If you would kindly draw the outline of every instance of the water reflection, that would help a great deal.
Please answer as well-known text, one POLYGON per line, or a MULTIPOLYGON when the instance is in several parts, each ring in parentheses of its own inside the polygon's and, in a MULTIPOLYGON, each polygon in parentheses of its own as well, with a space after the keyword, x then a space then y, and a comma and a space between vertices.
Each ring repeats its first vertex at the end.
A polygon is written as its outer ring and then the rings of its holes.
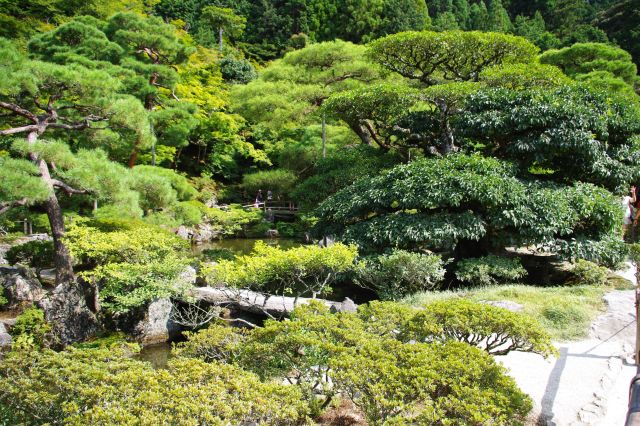
POLYGON ((275 238, 273 239, 225 239, 203 244, 195 245, 192 248, 194 255, 200 255, 204 250, 211 249, 227 249, 238 255, 249 254, 253 249, 257 241, 264 241, 266 244, 278 247, 282 249, 288 249, 298 247, 303 245, 299 240, 284 238, 275 238))

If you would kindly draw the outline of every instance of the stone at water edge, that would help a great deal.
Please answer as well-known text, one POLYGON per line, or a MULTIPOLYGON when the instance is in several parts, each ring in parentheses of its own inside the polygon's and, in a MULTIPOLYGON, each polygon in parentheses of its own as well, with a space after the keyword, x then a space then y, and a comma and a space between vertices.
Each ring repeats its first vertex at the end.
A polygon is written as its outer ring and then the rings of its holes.
POLYGON ((171 320, 171 312, 173 305, 171 301, 167 299, 156 299, 148 305, 144 317, 136 326, 134 332, 136 336, 136 340, 143 345, 151 345, 168 341, 180 332, 180 326, 171 320))
POLYGON ((12 343, 12 336, 8 334, 5 327, 3 323, 0 323, 0 350, 6 348, 10 347, 12 343))

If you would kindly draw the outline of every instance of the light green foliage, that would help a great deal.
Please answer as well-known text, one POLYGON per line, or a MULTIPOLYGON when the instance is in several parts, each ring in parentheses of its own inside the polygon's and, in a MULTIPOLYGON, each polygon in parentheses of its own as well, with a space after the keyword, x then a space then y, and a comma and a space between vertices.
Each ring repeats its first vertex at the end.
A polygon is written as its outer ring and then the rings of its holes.
POLYGON ((216 231, 223 236, 242 236, 247 230, 249 226, 254 225, 261 222, 263 218, 261 210, 254 209, 246 210, 241 206, 236 204, 231 204, 228 209, 223 210, 219 208, 212 208, 204 210, 204 216, 206 220, 212 227, 216 231))
POLYGON ((134 180, 136 176, 149 175, 160 176, 168 180, 171 186, 176 193, 177 200, 186 201, 190 200, 196 196, 197 192, 185 176, 182 175, 173 170, 159 167, 147 166, 138 166, 133 169, 134 173, 134 180))
POLYGON ((391 35, 372 42, 369 47, 369 54, 372 59, 388 69, 410 79, 415 79, 427 85, 438 84, 447 81, 477 81, 481 71, 488 67, 501 64, 532 62, 538 49, 523 38, 497 33, 468 32, 452 31, 438 33, 425 31, 423 32, 409 32, 391 35))
POLYGON ((98 286, 101 306, 111 313, 125 312, 157 298, 176 297, 183 295, 194 284, 187 281, 181 274, 190 263, 186 255, 187 242, 159 228, 139 222, 96 221, 85 226, 72 226, 65 235, 65 242, 75 260, 86 268, 93 268, 81 273, 82 277, 98 286))
POLYGON ((522 266, 519 258, 509 258, 492 255, 483 257, 464 259, 459 261, 456 265, 456 270, 455 274, 457 279, 474 286, 481 286, 492 285, 500 283, 511 283, 516 282, 527 275, 527 271, 522 266))
POLYGON ((53 243, 50 241, 44 241, 36 240, 34 241, 30 241, 23 244, 15 245, 8 250, 5 255, 6 260, 11 264, 21 264, 37 268, 49 268, 53 266, 53 243))
POLYGON ((446 421, 464 424, 482 424, 490 422, 497 425, 506 425, 522 421, 531 408, 531 400, 518 389, 515 383, 489 355, 462 343, 453 342, 444 344, 406 344, 390 341, 369 340, 364 342, 358 349, 352 348, 331 361, 335 386, 345 392, 364 413, 370 424, 435 424, 446 421))
POLYGON ((253 173, 245 174, 242 181, 242 186, 250 198, 254 196, 261 189, 263 193, 263 199, 266 200, 267 192, 269 190, 273 191, 274 197, 280 196, 287 197, 297 181, 295 174, 290 171, 282 169, 277 169, 273 170, 263 171, 253 173))
MULTIPOLYGON (((4 307, 4 306, 8 304, 8 300, 4 295, 4 294, 0 294, 0 309, 4 307)), ((3 292, 4 293, 4 289, 3 292)))
POLYGON ((46 338, 51 329, 44 317, 44 312, 36 307, 29 307, 22 312, 16 319, 15 323, 11 328, 11 334, 15 339, 15 346, 27 349, 35 347, 39 348, 43 346, 46 338))
POLYGON ((218 7, 213 5, 210 5, 203 8, 201 12, 200 23, 200 39, 207 39, 204 35, 208 32, 213 32, 214 36, 219 36, 219 46, 222 51, 223 45, 223 33, 226 33, 233 38, 239 37, 245 29, 246 21, 245 17, 236 15, 231 8, 218 7))
MULTIPOLYGON (((261 375, 265 379, 275 378, 287 380, 301 389, 314 411, 324 409, 337 391, 347 396, 364 412, 370 424, 393 424, 411 421, 430 424, 456 417, 461 422, 484 421, 490 417, 498 420, 497 424, 506 424, 525 415, 531 407, 529 400, 488 354, 465 343, 404 343, 398 339, 398 330, 419 311, 404 305, 378 302, 369 307, 361 306, 358 313, 331 314, 325 306, 316 303, 296 308, 289 321, 267 321, 263 327, 252 330, 243 339, 239 356, 230 360, 261 375)), ((214 339, 214 348, 218 348, 218 340, 214 339)), ((515 319, 509 316, 507 322, 515 319)))
POLYGON ((54 424, 101 424, 128 425, 141 419, 154 424, 203 424, 220 425, 250 422, 285 426, 305 420, 307 410, 298 389, 277 384, 260 382, 256 376, 229 365, 214 363, 209 364, 199 360, 182 358, 169 361, 167 369, 153 370, 150 364, 132 359, 129 349, 113 347, 108 349, 71 349, 58 353, 50 351, 23 353, 10 353, 0 364, 0 403, 10 408, 18 422, 46 422, 54 424))
POLYGON ((550 50, 545 52, 540 55, 540 61, 545 64, 549 64, 557 66, 566 74, 572 77, 597 71, 605 71, 623 80, 629 85, 633 85, 637 74, 637 67, 632 61, 631 55, 624 50, 612 45, 601 43, 577 43, 572 46, 557 50, 550 50))
POLYGON ((388 254, 382 255, 370 260, 366 260, 357 266, 357 279, 358 284, 376 291, 382 300, 395 300, 414 293, 437 288, 438 284, 443 281, 445 272, 442 260, 440 256, 408 252, 403 250, 395 250, 388 254))
POLYGON ((257 242, 251 255, 238 256, 234 261, 222 260, 212 267, 207 276, 208 283, 214 285, 218 284, 241 288, 251 288, 265 291, 274 294, 315 295, 325 294, 331 291, 331 284, 336 278, 337 274, 349 271, 353 268, 357 251, 355 246, 349 246, 338 244, 325 248, 314 246, 303 246, 286 250, 266 245, 262 242, 257 242))
POLYGON ((392 247, 411 249, 423 248, 449 250, 459 245, 475 250, 481 249, 475 244, 501 246, 505 240, 524 245, 543 244, 571 258, 579 251, 571 246, 580 240, 581 246, 594 248, 585 258, 609 263, 612 247, 595 250, 600 241, 617 232, 620 215, 615 198, 606 191, 590 185, 578 184, 571 186, 526 182, 516 178, 513 165, 495 159, 463 155, 450 155, 445 157, 420 160, 407 165, 398 166, 375 177, 362 179, 324 201, 316 211, 319 220, 313 228, 320 235, 335 235, 346 241, 357 242, 361 249, 379 251, 392 247))
POLYGON ((557 341, 573 340, 587 337, 592 321, 606 309, 603 299, 604 294, 615 289, 629 289, 633 286, 627 281, 620 283, 610 279, 605 286, 586 286, 582 285, 553 287, 539 287, 527 285, 504 285, 493 287, 476 288, 453 291, 421 293, 405 299, 407 303, 420 307, 435 300, 454 300, 462 297, 469 300, 478 302, 495 301, 512 301, 520 304, 524 307, 522 313, 539 321, 545 330, 557 341))
POLYGON ((487 68, 480 73, 479 81, 491 87, 501 87, 514 90, 530 89, 534 87, 553 88, 570 84, 571 80, 558 68, 554 66, 532 63, 534 64, 514 64, 504 65, 487 68))
POLYGON ((111 220, 90 222, 86 226, 75 224, 69 228, 65 235, 65 239, 69 249, 76 261, 84 265, 93 266, 101 264, 126 262, 137 263, 159 260, 175 253, 185 252, 189 244, 180 238, 166 231, 139 221, 123 221, 111 220))
POLYGON ((197 332, 185 332, 186 341, 178 343, 174 347, 173 353, 177 356, 191 358, 197 358, 207 362, 212 362, 216 361, 221 362, 234 363, 238 358, 243 349, 240 347, 246 343, 246 333, 243 329, 211 323, 208 327, 197 332))
POLYGON ((494 355, 503 355, 513 351, 518 351, 538 353, 546 357, 555 353, 550 337, 537 320, 524 315, 486 304, 473 302, 463 299, 450 299, 431 303, 424 306, 424 310, 419 310, 412 318, 408 320, 401 332, 404 340, 413 339, 420 341, 447 340, 455 340, 479 347, 494 355))
POLYGON ((581 285, 595 285, 600 286, 606 284, 609 273, 608 269, 606 268, 580 258, 575 264, 572 272, 575 276, 575 283, 581 285))

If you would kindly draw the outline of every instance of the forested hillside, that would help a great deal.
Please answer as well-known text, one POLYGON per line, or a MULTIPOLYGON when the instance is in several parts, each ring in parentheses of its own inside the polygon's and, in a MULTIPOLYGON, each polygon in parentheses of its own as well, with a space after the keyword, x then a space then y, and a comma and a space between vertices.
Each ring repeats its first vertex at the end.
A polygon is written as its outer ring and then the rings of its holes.
POLYGON ((552 338, 581 338, 602 306, 602 292, 623 286, 608 271, 638 257, 635 187, 640 184, 640 0, 479 0, 0 0, 0 424, 162 424, 340 424, 339 413, 345 410, 365 424, 521 424, 533 407, 530 399, 493 357, 519 351, 554 357, 552 338), (534 295, 516 312, 469 300, 474 290, 497 295, 507 283, 534 295), (156 369, 142 358, 139 347, 168 342, 172 360, 156 369), (566 300, 580 296, 585 306, 576 307, 566 300))

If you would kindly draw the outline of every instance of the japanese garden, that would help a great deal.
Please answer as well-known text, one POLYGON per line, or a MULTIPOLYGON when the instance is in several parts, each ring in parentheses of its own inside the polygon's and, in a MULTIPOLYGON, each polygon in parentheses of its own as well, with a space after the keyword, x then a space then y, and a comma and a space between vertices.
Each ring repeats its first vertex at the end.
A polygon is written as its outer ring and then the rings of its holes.
POLYGON ((591 338, 594 321, 611 308, 604 301, 610 293, 633 294, 634 283, 616 273, 639 262, 640 170, 640 9, 639 0, 19 0, 0 0, 0 425, 519 425, 551 420, 503 359, 519 352, 551 362, 562 356, 558 344, 591 338))

